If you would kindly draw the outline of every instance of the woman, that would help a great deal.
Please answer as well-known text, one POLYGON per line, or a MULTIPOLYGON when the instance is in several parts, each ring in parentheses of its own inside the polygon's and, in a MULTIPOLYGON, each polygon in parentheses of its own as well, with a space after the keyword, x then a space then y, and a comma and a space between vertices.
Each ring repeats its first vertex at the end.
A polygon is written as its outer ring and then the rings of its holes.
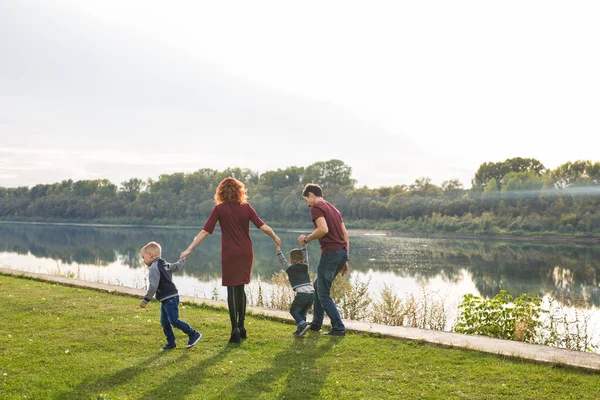
POLYGON ((187 257, 195 247, 214 231, 217 221, 220 225, 222 236, 222 285, 227 287, 228 299, 228 305, 232 328, 230 343, 239 343, 241 338, 245 339, 247 335, 244 325, 246 306, 246 295, 243 287, 250 282, 253 258, 253 249, 250 237, 249 226, 250 221, 259 229, 272 238, 276 245, 280 245, 280 240, 273 230, 262 221, 247 200, 245 185, 234 177, 224 178, 216 189, 215 198, 216 204, 203 228, 186 250, 181 253, 181 257, 187 257))

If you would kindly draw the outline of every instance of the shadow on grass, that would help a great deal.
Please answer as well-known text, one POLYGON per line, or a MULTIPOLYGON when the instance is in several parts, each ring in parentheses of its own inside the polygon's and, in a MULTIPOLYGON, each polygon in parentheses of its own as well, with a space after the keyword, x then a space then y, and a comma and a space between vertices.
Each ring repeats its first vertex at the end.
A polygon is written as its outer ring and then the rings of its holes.
POLYGON ((186 371, 175 376, 169 378, 168 384, 156 386, 154 389, 139 396, 140 399, 170 399, 168 400, 185 399, 193 391, 196 386, 201 385, 205 378, 210 366, 217 363, 225 358, 229 352, 235 347, 231 345, 227 345, 222 350, 211 357, 204 360, 192 366, 186 371), (174 388, 177 388, 175 392, 174 388))
POLYGON ((316 366, 317 359, 326 353, 342 340, 341 338, 320 338, 320 335, 310 334, 302 339, 294 338, 290 346, 276 355, 270 366, 257 372, 238 382, 228 389, 223 391, 221 398, 234 399, 244 399, 257 398, 266 393, 275 394, 277 398, 296 399, 306 399, 317 398, 329 373, 329 367, 316 366), (320 341, 323 345, 317 346, 320 341))
POLYGON ((54 398, 55 400, 78 399, 86 399, 93 398, 114 388, 153 368, 153 363, 160 358, 163 354, 159 353, 141 362, 137 365, 122 369, 110 375, 99 377, 95 376, 85 380, 75 387, 68 391, 59 393, 54 398))

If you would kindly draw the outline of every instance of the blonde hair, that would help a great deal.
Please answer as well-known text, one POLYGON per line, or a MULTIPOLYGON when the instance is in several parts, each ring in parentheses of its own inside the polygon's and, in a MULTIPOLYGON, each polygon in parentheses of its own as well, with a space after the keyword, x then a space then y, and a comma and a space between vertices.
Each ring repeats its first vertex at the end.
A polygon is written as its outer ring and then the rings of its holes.
POLYGON ((295 248, 290 251, 289 256, 290 262, 302 262, 303 260, 303 255, 301 249, 297 248, 295 248))
POLYGON ((146 253, 151 255, 152 256, 156 257, 160 257, 161 255, 162 250, 161 245, 155 242, 150 242, 144 246, 140 251, 141 254, 146 253))
POLYGON ((247 199, 245 185, 240 181, 232 177, 229 177, 222 180, 218 186, 215 194, 214 198, 217 204, 242 204, 247 203, 247 199))

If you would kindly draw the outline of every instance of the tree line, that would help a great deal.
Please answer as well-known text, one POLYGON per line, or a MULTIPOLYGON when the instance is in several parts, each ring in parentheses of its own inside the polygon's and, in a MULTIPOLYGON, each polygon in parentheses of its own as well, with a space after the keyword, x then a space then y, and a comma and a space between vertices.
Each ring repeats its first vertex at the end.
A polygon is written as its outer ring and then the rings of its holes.
POLYGON ((0 188, 0 219, 7 220, 174 224, 203 225, 214 204, 214 191, 224 177, 233 176, 246 184, 250 201, 261 217, 274 226, 300 227, 308 224, 308 211, 301 197, 302 186, 311 182, 319 183, 324 188, 325 198, 333 203, 343 214, 347 225, 352 228, 390 229, 411 232, 438 232, 528 235, 552 234, 600 236, 600 163, 582 160, 563 164, 550 171, 537 159, 517 157, 498 162, 484 162, 475 173, 471 188, 467 189, 457 180, 448 180, 437 186, 424 176, 407 185, 403 184, 378 188, 358 187, 352 176, 352 168, 340 160, 320 161, 306 167, 295 166, 259 173, 248 169, 230 168, 221 171, 206 168, 190 173, 162 174, 156 180, 131 178, 118 186, 106 179, 72 181, 68 180, 52 184, 39 184, 32 187, 0 188))

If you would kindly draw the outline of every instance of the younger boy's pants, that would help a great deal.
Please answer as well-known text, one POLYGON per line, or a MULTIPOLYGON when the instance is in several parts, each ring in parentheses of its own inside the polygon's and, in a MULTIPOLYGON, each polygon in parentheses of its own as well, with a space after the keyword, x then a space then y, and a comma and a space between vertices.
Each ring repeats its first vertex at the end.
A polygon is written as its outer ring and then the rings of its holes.
POLYGON ((175 336, 172 327, 173 326, 181 330, 189 336, 191 336, 196 331, 183 321, 179 320, 178 310, 179 300, 179 296, 175 296, 161 302, 161 324, 167 339, 167 343, 171 344, 175 344, 175 336))

